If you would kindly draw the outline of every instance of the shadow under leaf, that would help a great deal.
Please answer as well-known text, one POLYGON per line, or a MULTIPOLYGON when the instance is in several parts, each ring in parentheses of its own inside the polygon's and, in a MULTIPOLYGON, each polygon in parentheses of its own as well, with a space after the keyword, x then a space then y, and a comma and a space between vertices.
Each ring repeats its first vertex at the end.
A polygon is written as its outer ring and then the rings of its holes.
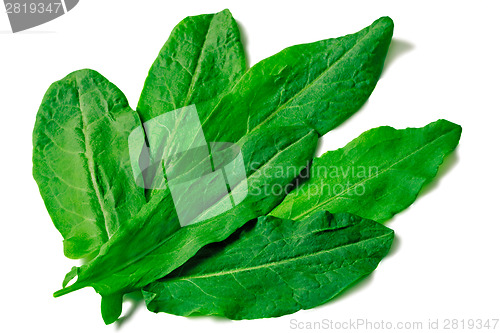
POLYGON ((141 291, 139 290, 125 295, 124 298, 123 302, 126 303, 131 303, 131 306, 127 312, 116 321, 116 327, 118 331, 122 326, 124 324, 129 321, 129 320, 134 314, 138 309, 144 305, 144 299, 141 291))
POLYGON ((389 47, 384 66, 383 73, 392 65, 394 61, 402 55, 414 49, 415 47, 414 45, 406 41, 400 39, 394 38, 391 42, 390 46, 389 47))
POLYGON ((430 192, 434 190, 438 187, 441 180, 454 166, 458 164, 459 160, 459 156, 458 151, 460 146, 458 146, 451 154, 446 157, 443 162, 439 168, 435 177, 428 183, 423 186, 418 196, 420 198, 424 197, 430 192))

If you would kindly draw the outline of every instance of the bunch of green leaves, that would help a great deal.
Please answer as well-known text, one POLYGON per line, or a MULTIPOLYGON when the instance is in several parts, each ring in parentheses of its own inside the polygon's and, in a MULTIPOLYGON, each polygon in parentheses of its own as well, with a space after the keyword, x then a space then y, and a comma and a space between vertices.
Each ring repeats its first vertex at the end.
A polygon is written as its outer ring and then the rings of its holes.
POLYGON ((64 238, 64 254, 72 259, 84 258, 86 263, 70 270, 57 297, 90 285, 102 296, 101 311, 105 324, 119 319, 124 294, 141 289, 150 311, 187 315, 194 314, 217 315, 238 319, 278 316, 324 303, 374 269, 389 250, 393 239, 393 231, 379 224, 410 205, 424 185, 432 180, 445 156, 455 149, 460 137, 461 127, 442 119, 423 128, 399 130, 383 126, 366 132, 343 148, 314 159, 318 138, 339 125, 363 105, 373 90, 381 73, 393 32, 393 20, 384 16, 355 34, 289 47, 247 69, 238 26, 228 10, 219 13, 187 17, 176 26, 150 69, 136 111, 132 109, 123 93, 99 73, 87 69, 74 72, 49 86, 38 112, 33 137, 33 174, 54 224, 64 238), (165 113, 192 104, 196 106, 206 140, 210 142, 233 142, 241 148, 247 179, 231 190, 236 191, 247 185, 249 195, 236 207, 204 221, 181 228, 169 188, 145 190, 135 183, 128 147, 129 134, 147 121, 165 113), (332 168, 366 168, 369 173, 324 173, 332 168), (290 186, 303 176, 306 169, 310 175, 288 194, 290 186), (357 187, 363 187, 363 195, 357 195, 357 187), (288 189, 276 192, 272 188, 288 189))

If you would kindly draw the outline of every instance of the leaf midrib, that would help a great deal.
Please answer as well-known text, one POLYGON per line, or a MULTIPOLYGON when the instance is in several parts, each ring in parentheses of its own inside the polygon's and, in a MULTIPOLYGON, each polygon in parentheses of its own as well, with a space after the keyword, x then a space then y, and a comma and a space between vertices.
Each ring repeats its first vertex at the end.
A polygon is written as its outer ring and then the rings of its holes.
POLYGON ((305 260, 311 257, 317 256, 358 245, 363 244, 370 241, 375 241, 382 238, 385 238, 391 234, 391 232, 389 232, 378 236, 365 239, 359 241, 355 241, 350 243, 324 250, 307 254, 305 255, 289 258, 283 260, 271 262, 255 266, 239 268, 213 273, 198 275, 193 275, 189 277, 177 278, 173 278, 162 282, 190 281, 194 279, 202 279, 231 274, 235 274, 248 271, 263 269, 276 266, 282 265, 286 265, 292 262, 301 260, 305 260))
MULTIPOLYGON (((94 167, 95 162, 91 153, 89 153, 91 150, 90 143, 90 139, 86 130, 90 124, 86 121, 82 107, 82 95, 85 94, 81 90, 80 84, 78 84, 78 94, 79 106, 78 110, 80 110, 82 122, 82 132, 84 136, 85 151, 83 155, 86 157, 87 161, 88 170, 90 175, 92 187, 97 197, 103 220, 104 224, 100 223, 96 219, 96 223, 99 227, 103 233, 103 238, 105 237, 104 241, 110 240, 111 234, 107 222, 106 211, 104 203, 104 199, 100 191, 99 187, 97 183, 96 175, 96 171, 94 167)), ((77 78, 75 78, 75 82, 79 82, 77 78)))
POLYGON ((208 28, 205 35, 197 61, 195 68, 192 75, 190 85, 188 89, 188 92, 184 101, 183 106, 187 106, 188 103, 194 91, 194 86, 197 81, 199 76, 200 76, 201 70, 200 72, 200 67, 203 60, 203 57, 207 40, 212 28, 212 26, 214 19, 217 14, 215 14, 211 17, 210 22, 208 28))

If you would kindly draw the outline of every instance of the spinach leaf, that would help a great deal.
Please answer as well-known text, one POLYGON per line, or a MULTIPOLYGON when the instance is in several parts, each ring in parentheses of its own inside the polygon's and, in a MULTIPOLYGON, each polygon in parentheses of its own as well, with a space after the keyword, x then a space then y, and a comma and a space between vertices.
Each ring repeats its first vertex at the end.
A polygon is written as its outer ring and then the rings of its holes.
POLYGON ((358 110, 368 98, 374 88, 381 73, 393 31, 393 21, 387 17, 382 17, 361 31, 343 37, 328 39, 312 43, 292 46, 260 62, 251 68, 216 106, 208 118, 204 127, 205 134, 210 141, 221 141, 236 142, 246 133, 258 131, 260 128, 286 126, 303 126, 316 130, 321 136, 333 129, 358 110))
POLYGON ((293 219, 301 219, 321 210, 327 210, 333 213, 340 212, 347 212, 380 222, 388 219, 413 203, 422 187, 433 179, 445 156, 454 150, 458 143, 461 135, 461 127, 446 120, 439 120, 422 128, 410 128, 399 130, 386 126, 369 130, 342 148, 337 150, 328 152, 314 160, 310 172, 310 179, 290 193, 270 214, 277 217, 293 219))
MULTIPOLYGON (((211 101, 202 104, 204 110, 214 105, 213 110, 200 116, 207 141, 234 142, 241 148, 247 169, 249 195, 239 206, 217 217, 181 229, 173 207, 169 189, 157 191, 132 220, 126 228, 122 228, 102 247, 98 256, 94 260, 74 271, 78 274, 77 282, 55 293, 56 297, 90 285, 103 296, 116 300, 118 295, 138 289, 169 273, 184 263, 206 244, 223 240, 248 221, 271 211, 285 196, 284 190, 272 196, 264 189, 273 187, 284 188, 298 175, 301 169, 312 157, 315 151, 317 136, 337 126, 364 103, 373 89, 382 69, 387 49, 391 39, 393 26, 390 18, 381 18, 372 25, 353 35, 288 48, 277 55, 261 62, 248 71, 232 89, 216 104, 211 101), (257 90, 258 94, 251 94, 250 90, 257 90)), ((145 118, 168 111, 169 100, 159 100, 151 106, 152 114, 145 118)), ((115 309, 106 309, 103 313, 116 315, 119 311, 115 309)), ((115 306, 118 302, 102 302, 115 306)), ((110 322, 111 315, 104 319, 110 322)))
POLYGON ((118 88, 97 72, 90 70, 81 70, 72 73, 63 79, 52 84, 46 93, 38 112, 33 134, 33 174, 48 211, 56 227, 64 238, 64 254, 70 258, 79 258, 92 256, 122 225, 126 224, 140 209, 145 202, 143 190, 134 183, 128 151, 128 136, 131 131, 141 124, 138 115, 129 106, 125 97, 118 88))
POLYGON ((249 134, 241 149, 247 168, 247 177, 248 195, 239 205, 223 214, 199 223, 180 228, 176 212, 171 197, 157 195, 135 216, 129 226, 120 229, 102 248, 98 256, 92 261, 76 270, 78 277, 77 282, 54 293, 56 297, 90 285, 103 296, 134 291, 159 278, 164 276, 185 262, 206 244, 221 241, 248 221, 266 214, 282 200, 285 194, 270 195, 262 188, 272 186, 285 186, 298 176, 301 169, 312 159, 317 142, 317 135, 314 131, 296 127, 284 127, 275 129, 262 130, 258 134, 249 134), (276 170, 286 170, 278 177, 272 177, 276 170), (266 145, 266 149, 254 149, 266 145), (158 215, 158 207, 163 210, 158 215))
MULTIPOLYGON (((228 9, 215 14, 208 14, 188 17, 181 21, 173 30, 169 38, 159 53, 148 74, 137 108, 139 114, 144 123, 167 112, 192 104, 196 105, 197 113, 201 121, 206 121, 206 116, 224 93, 228 91, 241 76, 246 69, 246 60, 238 26, 228 9)), ((169 196, 170 192, 159 189, 147 190, 145 192, 148 201, 155 195, 169 196)), ((175 137, 180 130, 176 127, 170 129, 171 137, 175 137)), ((153 168, 150 173, 154 175, 159 171, 153 168)), ((162 208, 148 207, 155 209, 160 212, 162 208)), ((169 146, 174 145, 169 141, 169 146)))
POLYGON ((322 211, 300 221, 286 220, 270 216, 260 217, 256 223, 250 222, 224 242, 208 245, 184 265, 164 278, 154 282, 142 290, 149 310, 187 316, 194 314, 223 316, 232 319, 253 319, 279 316, 314 307, 330 300, 343 290, 374 270, 380 261, 389 251, 394 235, 392 230, 378 223, 348 214, 332 214, 322 211))
MULTIPOLYGON (((373 90, 380 75, 392 36, 394 22, 388 17, 381 17, 370 26, 354 34, 307 44, 292 46, 273 56, 258 63, 240 78, 244 70, 245 62, 237 26, 229 11, 225 10, 217 14, 203 15, 186 18, 175 28, 151 69, 145 84, 138 107, 138 111, 143 121, 180 107, 195 103, 206 140, 212 142, 238 142, 245 134, 260 128, 280 126, 303 126, 314 129, 322 135, 337 126, 361 107, 373 90), (229 85, 233 88, 219 101, 228 89, 229 85)), ((165 191, 153 190, 152 194, 169 195, 165 191)))
MULTIPOLYGON (((227 94, 220 93, 221 99, 209 99, 216 92, 208 92, 207 87, 215 83, 205 82, 212 74, 206 73, 197 77, 187 75, 188 71, 182 71, 182 80, 173 74, 177 64, 186 63, 183 67, 220 61, 222 65, 228 61, 226 53, 239 54, 238 59, 243 59, 243 52, 238 52, 240 46, 237 27, 227 10, 214 16, 208 15, 185 19, 174 31, 152 67, 143 91, 143 102, 139 102, 138 111, 144 121, 178 107, 196 103, 205 138, 211 142, 238 142, 248 133, 269 127, 302 126, 316 130, 321 135, 336 127, 361 107, 373 90, 381 73, 393 31, 393 21, 387 17, 382 17, 369 26, 354 34, 290 47, 258 63, 242 76, 227 94), (233 27, 228 33, 232 38, 218 36, 222 50, 229 47, 230 51, 217 51, 215 55, 209 51, 216 33, 221 34, 213 22, 221 14, 225 19, 225 25, 233 27), (189 40, 196 40, 195 45, 203 45, 204 49, 199 51, 200 58, 191 56, 184 43, 178 41, 187 35, 189 40), (214 27, 200 30, 208 32, 198 39, 192 29, 194 19, 202 21, 198 25, 214 27), (191 82, 170 88, 165 85, 169 79, 174 85, 177 80, 191 82), (194 99, 188 96, 202 96, 194 99)), ((225 77, 218 69, 214 75, 225 77)), ((230 68, 240 68, 231 62, 230 68)), ((167 195, 155 189, 154 193, 167 195)))
POLYGON ((203 121, 206 117, 207 108, 201 107, 208 101, 216 102, 226 92, 230 89, 246 70, 246 60, 238 26, 228 9, 215 14, 209 14, 187 17, 176 26, 151 67, 138 103, 137 110, 143 122, 147 121, 166 112, 193 104, 197 105, 199 117, 203 121), (156 109, 155 104, 160 101, 164 107, 156 109))
POLYGON ((102 296, 101 303, 101 314, 105 324, 110 324, 116 321, 120 317, 122 308, 123 296, 122 294, 114 294, 110 295, 102 296))
MULTIPOLYGON (((456 148, 461 134, 461 127, 445 120, 440 120, 424 127, 398 130, 386 126, 367 131, 343 148, 325 154, 315 159, 310 170, 311 178, 289 194, 281 204, 266 217, 259 218, 256 226, 248 224, 224 242, 208 245, 185 264, 167 276, 143 288, 148 309, 155 312, 163 312, 187 316, 192 314, 219 315, 234 319, 248 319, 278 316, 313 307, 327 301, 358 278, 374 269, 390 247, 393 235, 381 237, 375 235, 374 249, 382 251, 379 257, 366 266, 363 256, 368 254, 362 242, 358 243, 360 252, 339 250, 337 257, 330 253, 325 259, 317 254, 329 253, 330 243, 349 240, 359 236, 357 230, 340 224, 338 231, 325 237, 322 230, 330 230, 321 224, 326 219, 340 217, 353 221, 353 215, 341 213, 331 215, 321 210, 327 209, 336 212, 348 211, 381 221, 386 220, 412 203, 423 185, 431 181, 445 156, 456 148), (321 227, 309 229, 309 224, 316 224, 319 219, 321 227), (346 260, 360 266, 345 265, 346 260), (281 218, 303 219, 298 222, 281 218)), ((356 225, 370 236, 371 227, 356 225)))
MULTIPOLYGON (((246 70, 246 60, 237 24, 228 9, 215 14, 209 14, 187 17, 176 26, 151 67, 138 103, 137 111, 144 123, 168 112, 190 105, 196 105, 198 117, 203 122, 220 98, 224 94, 230 89, 246 70)), ((158 189, 149 190, 145 191, 148 202, 155 195, 169 195, 169 193, 158 189)), ((171 137, 175 137, 182 130, 176 127, 168 129, 171 137)), ((158 170, 150 170, 152 174, 156 174, 158 170)), ((171 146, 175 143, 170 142, 165 146, 171 146)))
MULTIPOLYGON (((48 89, 38 113, 33 136, 34 151, 33 156, 34 167, 33 174, 54 224, 64 237, 64 253, 71 258, 92 257, 117 229, 139 211, 145 201, 141 196, 143 190, 134 184, 130 166, 127 138, 133 129, 142 126, 138 116, 129 106, 122 92, 98 73, 90 70, 80 70, 55 83, 48 89)), ((176 28, 163 48, 151 69, 139 102, 139 114, 145 119, 151 118, 155 102, 167 101, 173 105, 200 103, 220 95, 231 87, 245 69, 245 59, 237 25, 229 11, 186 18, 176 28), (166 95, 176 88, 175 94, 166 95)))

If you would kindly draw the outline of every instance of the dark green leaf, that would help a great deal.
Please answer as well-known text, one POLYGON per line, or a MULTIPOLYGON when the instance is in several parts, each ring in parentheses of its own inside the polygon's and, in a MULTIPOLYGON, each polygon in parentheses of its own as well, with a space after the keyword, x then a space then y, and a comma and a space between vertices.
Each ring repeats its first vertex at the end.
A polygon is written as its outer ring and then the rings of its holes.
POLYGON ((204 128, 205 134, 210 141, 221 141, 236 142, 246 133, 253 132, 265 127, 294 126, 304 126, 316 130, 321 136, 333 129, 358 110, 368 98, 374 88, 381 73, 393 31, 393 21, 387 17, 382 17, 366 28, 354 34, 290 47, 260 62, 251 68, 221 101, 215 108, 208 119, 204 128))
POLYGON ((268 216, 259 218, 257 222, 248 224, 224 242, 209 245, 184 265, 166 277, 147 286, 143 291, 148 309, 155 312, 164 312, 186 316, 195 314, 224 316, 233 319, 250 319, 280 316, 323 304, 362 277, 372 272, 389 250, 394 236, 393 231, 375 222, 347 214, 331 214, 327 212, 319 212, 308 218, 300 221, 286 220, 268 216))

